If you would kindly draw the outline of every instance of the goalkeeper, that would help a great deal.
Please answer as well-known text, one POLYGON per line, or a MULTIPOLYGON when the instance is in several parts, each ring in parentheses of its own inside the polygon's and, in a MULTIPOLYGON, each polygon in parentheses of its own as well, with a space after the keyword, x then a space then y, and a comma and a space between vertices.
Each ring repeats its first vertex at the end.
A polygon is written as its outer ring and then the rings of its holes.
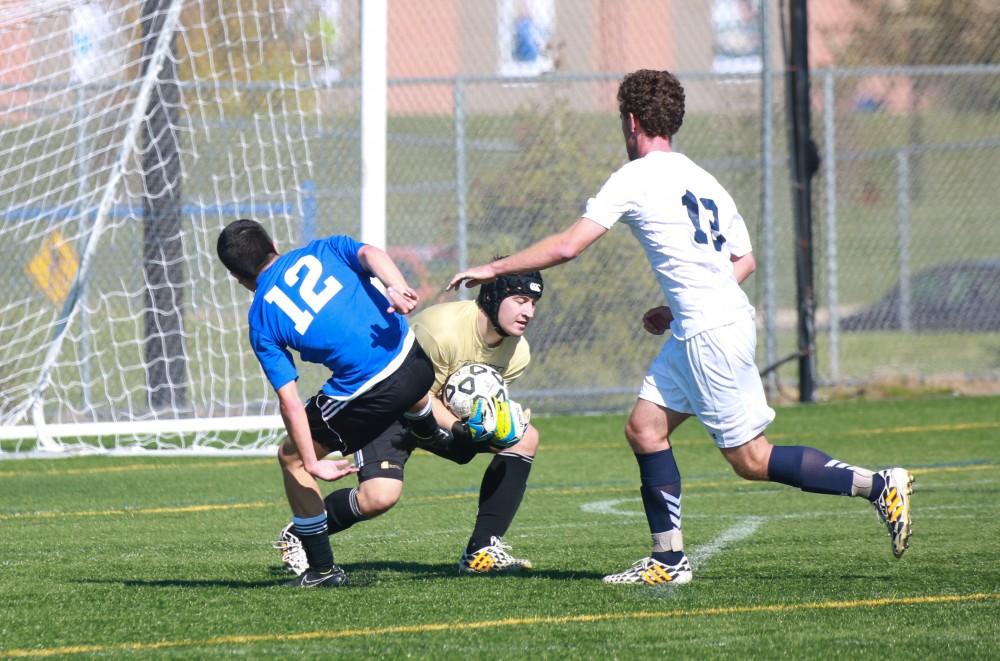
MULTIPOLYGON (((544 286, 540 272, 503 276, 481 287, 476 301, 447 302, 429 307, 412 318, 412 326, 419 343, 434 364, 434 382, 429 393, 439 427, 435 435, 421 438, 414 429, 389 430, 355 453, 359 482, 357 487, 337 490, 325 497, 329 534, 335 534, 357 523, 381 515, 396 505, 403 491, 404 466, 416 446, 460 464, 466 464, 480 453, 494 453, 482 479, 478 511, 471 536, 459 560, 459 570, 468 573, 493 573, 531 568, 531 561, 513 556, 503 538, 521 504, 540 437, 517 403, 480 400, 467 422, 460 421, 446 407, 441 396, 447 378, 462 366, 472 363, 487 363, 498 370, 508 384, 522 375, 530 361, 529 345, 523 334, 532 320, 544 286)), ((305 571, 309 565, 291 526, 286 526, 275 543, 288 570, 298 573, 305 571)))

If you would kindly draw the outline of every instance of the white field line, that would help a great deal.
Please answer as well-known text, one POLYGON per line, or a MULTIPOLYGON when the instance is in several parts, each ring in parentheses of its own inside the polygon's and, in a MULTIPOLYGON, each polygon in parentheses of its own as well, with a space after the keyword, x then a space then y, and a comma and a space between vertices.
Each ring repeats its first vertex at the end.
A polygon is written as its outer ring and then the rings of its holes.
POLYGON ((768 521, 769 517, 750 516, 745 518, 728 528, 708 543, 694 549, 688 556, 689 560, 696 571, 708 564, 709 560, 728 546, 752 536, 764 523, 768 521))

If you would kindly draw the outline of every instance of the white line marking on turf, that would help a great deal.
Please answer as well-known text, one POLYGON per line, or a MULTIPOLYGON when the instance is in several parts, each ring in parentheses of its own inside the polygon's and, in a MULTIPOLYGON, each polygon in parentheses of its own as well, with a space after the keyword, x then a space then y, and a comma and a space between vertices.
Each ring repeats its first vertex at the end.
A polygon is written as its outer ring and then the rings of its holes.
POLYGON ((618 509, 618 505, 625 503, 635 503, 636 499, 632 497, 624 498, 596 501, 580 505, 581 512, 606 515, 637 517, 644 516, 644 513, 636 510, 626 510, 618 509))
POLYGON ((768 521, 769 517, 752 516, 744 519, 727 529, 708 543, 695 549, 688 557, 693 567, 699 569, 705 566, 709 560, 720 552, 726 547, 749 537, 755 533, 764 523, 768 521))

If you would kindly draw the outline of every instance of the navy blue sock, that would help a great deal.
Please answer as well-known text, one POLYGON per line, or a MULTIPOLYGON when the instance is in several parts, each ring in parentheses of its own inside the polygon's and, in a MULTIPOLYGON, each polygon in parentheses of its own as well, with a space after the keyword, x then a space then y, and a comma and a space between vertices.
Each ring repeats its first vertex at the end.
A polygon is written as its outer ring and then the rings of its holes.
POLYGON ((814 448, 802 446, 773 446, 768 465, 768 480, 796 487, 807 492, 836 495, 851 495, 854 473, 849 466, 833 459, 824 453, 814 448))
POLYGON ((325 512, 312 517, 305 517, 293 516, 293 530, 302 543, 311 569, 322 572, 328 571, 332 569, 334 562, 332 550, 327 533, 327 516, 325 512))
POLYGON ((870 495, 868 497, 868 501, 874 502, 879 498, 885 486, 885 479, 878 473, 874 473, 872 476, 872 486, 870 495))
POLYGON ((672 550, 668 541, 673 535, 680 532, 681 524, 681 478, 672 450, 668 449, 650 454, 635 454, 639 466, 642 485, 640 491, 654 546, 652 557, 667 564, 677 564, 684 555, 682 550, 672 550))

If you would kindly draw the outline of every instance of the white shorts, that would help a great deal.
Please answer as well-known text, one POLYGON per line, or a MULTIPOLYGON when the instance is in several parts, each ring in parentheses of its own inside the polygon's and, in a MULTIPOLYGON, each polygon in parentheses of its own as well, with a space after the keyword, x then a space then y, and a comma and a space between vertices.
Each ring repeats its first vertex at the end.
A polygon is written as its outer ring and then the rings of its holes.
POLYGON ((731 448, 745 444, 760 434, 774 419, 775 413, 768 405, 754 357, 756 345, 756 330, 753 319, 748 319, 702 332, 684 340, 669 338, 652 364, 640 390, 639 398, 681 413, 693 414, 701 421, 719 448, 731 448))

